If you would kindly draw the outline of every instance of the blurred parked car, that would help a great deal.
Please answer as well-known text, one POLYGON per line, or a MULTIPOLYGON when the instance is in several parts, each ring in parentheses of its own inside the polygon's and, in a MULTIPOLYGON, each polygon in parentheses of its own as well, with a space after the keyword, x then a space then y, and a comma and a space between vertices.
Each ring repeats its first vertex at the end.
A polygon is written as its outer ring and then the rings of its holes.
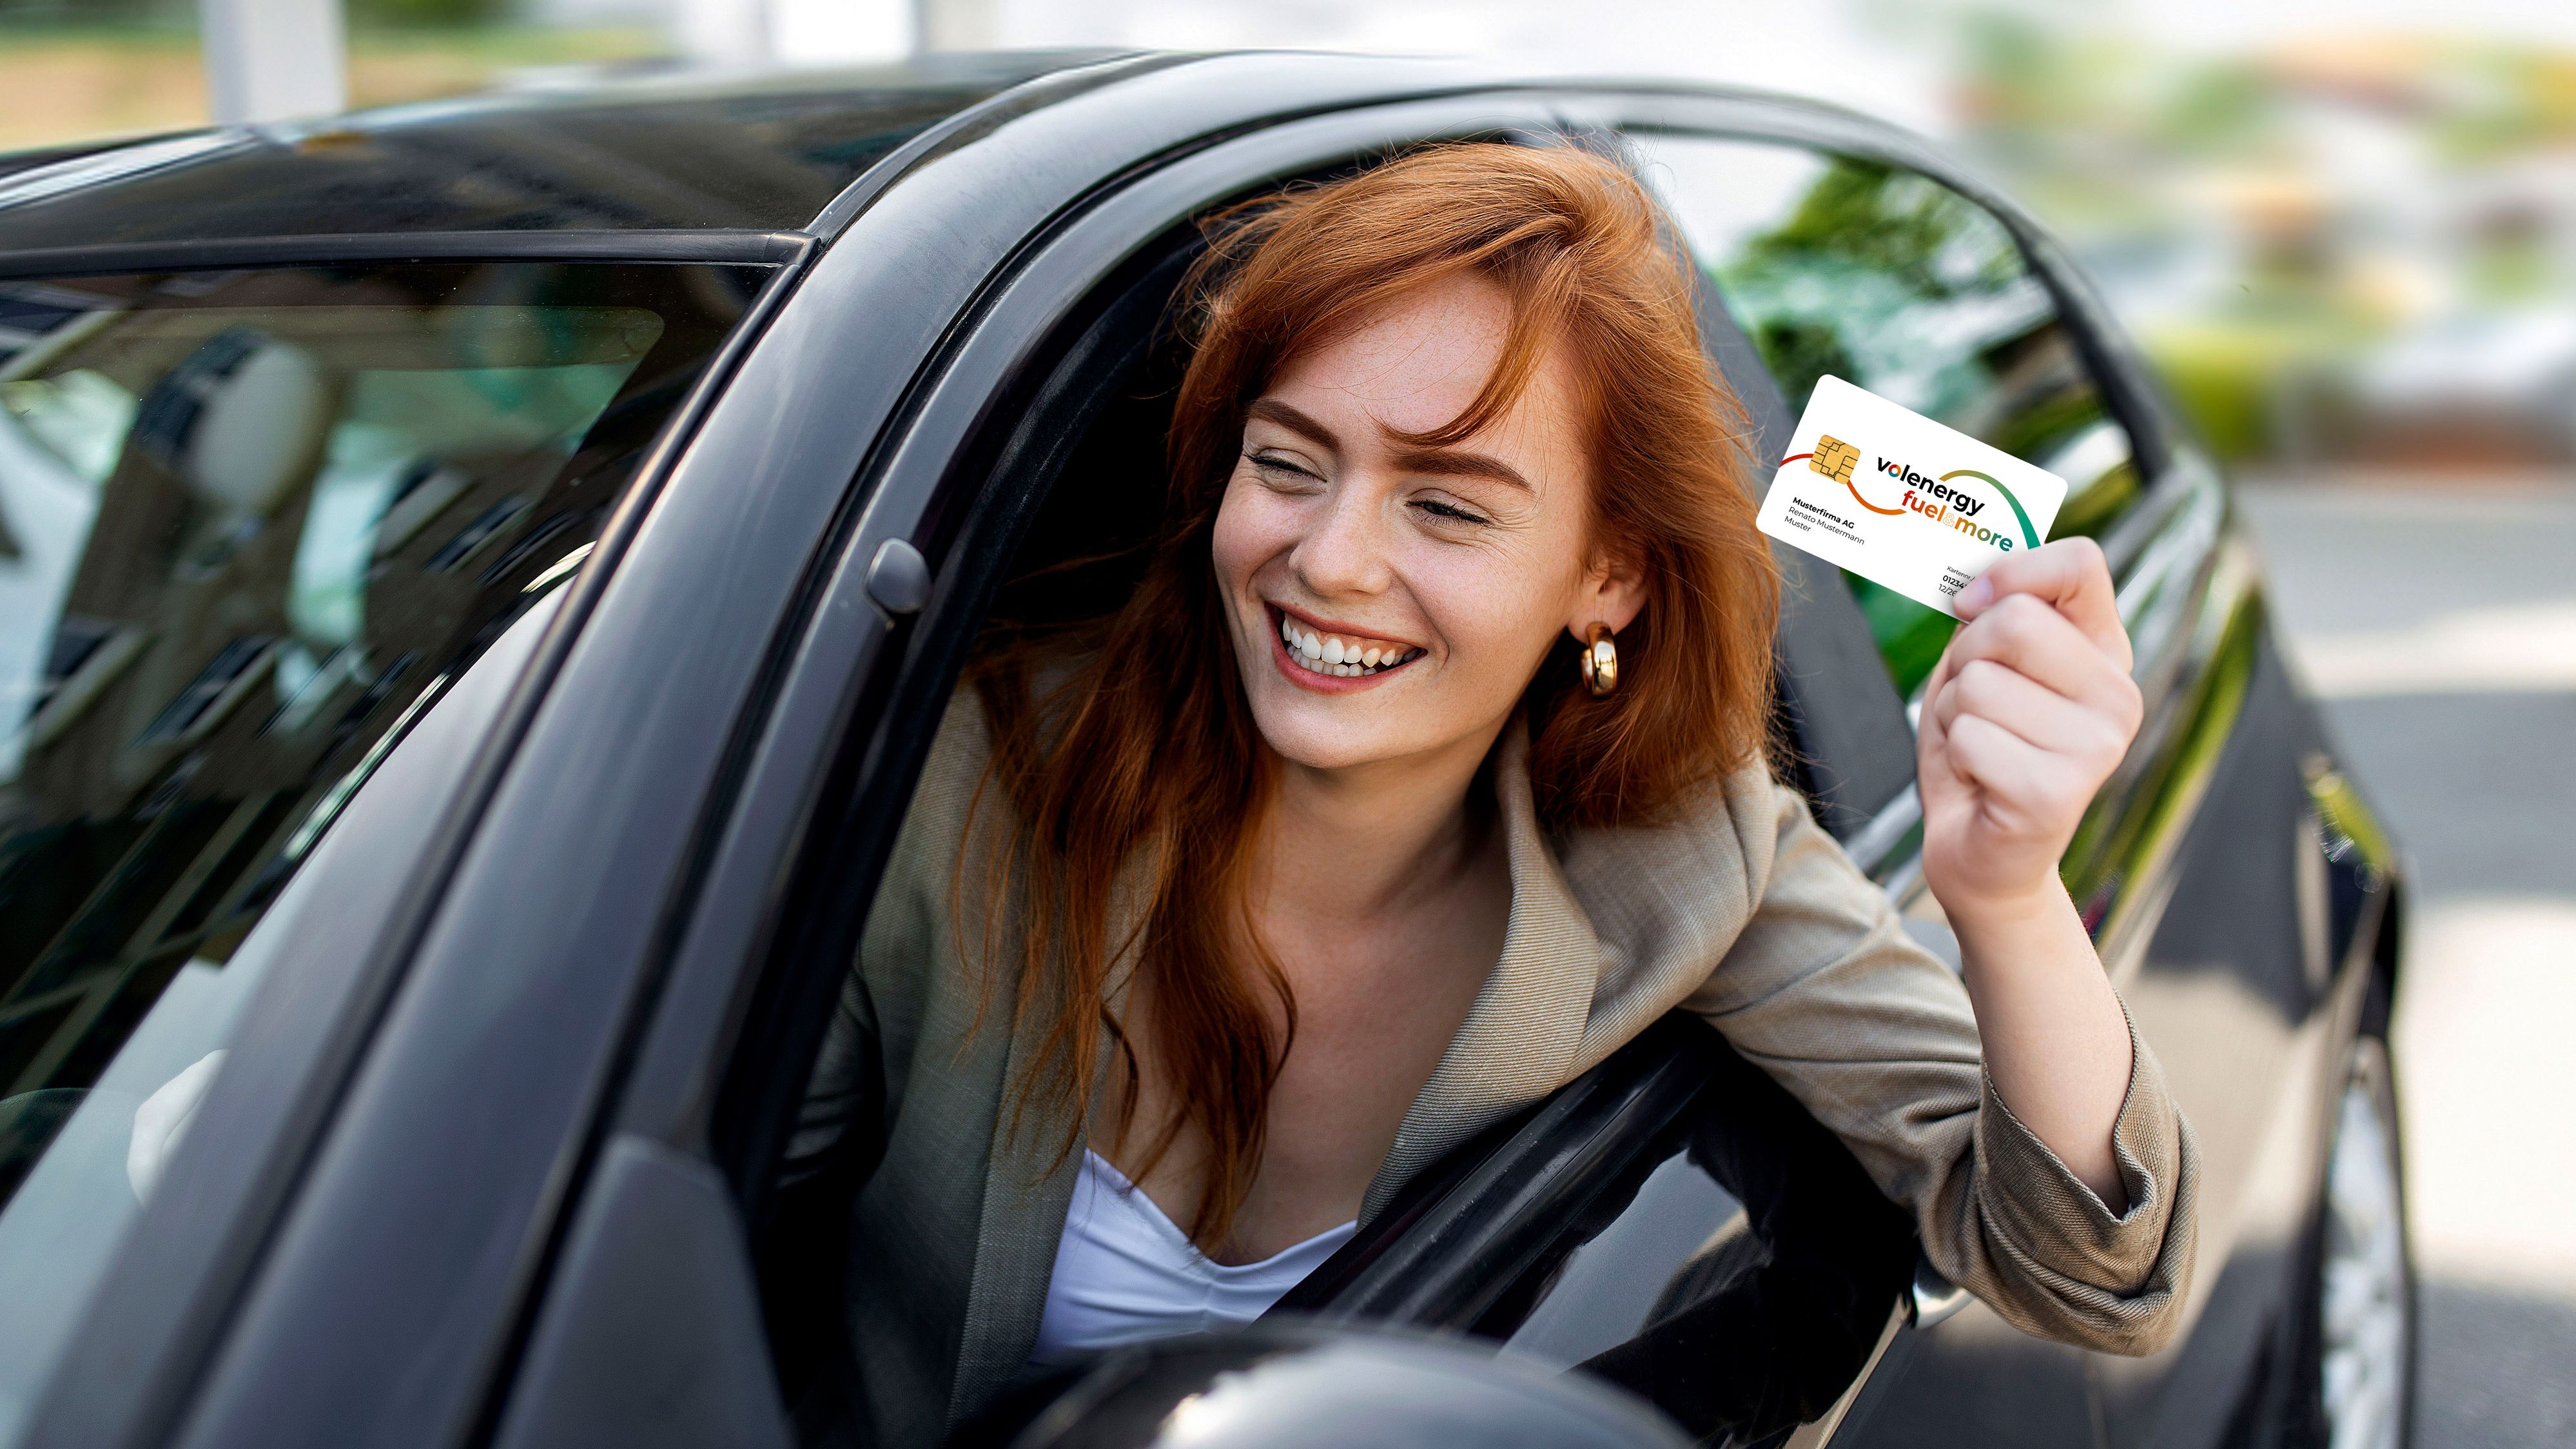
POLYGON ((2435 467, 2501 462, 2543 466, 2576 459, 2576 311, 2530 311, 2515 313, 2466 312, 2436 320, 2360 361, 2350 384, 2349 418, 2337 419, 2335 444, 2352 456, 2386 455, 2393 445, 2411 461, 2435 467))
MULTIPOLYGON (((1703 271, 1707 351, 1752 414, 1751 463, 1773 461, 1817 376, 1839 374, 2068 477, 2059 531, 2098 537, 2118 575, 2149 722, 2068 854, 2063 875, 2197 1130, 2207 1170, 2189 1328, 2167 1352, 2123 1361, 2025 1337, 1923 1268, 1907 1221, 1799 1107, 1702 1026, 1675 1019, 1429 1171, 1254 1331, 1128 1350, 1036 1380, 959 1429, 967 1442, 2175 1445, 2399 1443, 2413 1342, 2386 1035, 2400 891, 2388 848, 2283 664, 2227 493, 2082 280, 2024 214, 1904 133, 1809 102, 1675 84, 1506 83, 1441 64, 1304 55, 949 59, 883 72, 608 87, 163 140, 20 168, 0 182, 0 1241, 0 1446, 843 1444, 837 1261, 860 1162, 787 1190, 775 1170, 825 1020, 940 708, 988 615, 1067 617, 1116 599, 1156 509, 1172 353, 1164 312, 1206 209, 1290 179, 1338 174, 1431 139, 1620 150, 1667 200, 1703 271), (1638 1399, 1558 1369, 1615 1349, 1638 1399)), ((1788 554, 1779 701, 1814 808, 1936 951, 1957 951, 1921 881, 1909 706, 1950 625, 1913 603, 1788 554)))

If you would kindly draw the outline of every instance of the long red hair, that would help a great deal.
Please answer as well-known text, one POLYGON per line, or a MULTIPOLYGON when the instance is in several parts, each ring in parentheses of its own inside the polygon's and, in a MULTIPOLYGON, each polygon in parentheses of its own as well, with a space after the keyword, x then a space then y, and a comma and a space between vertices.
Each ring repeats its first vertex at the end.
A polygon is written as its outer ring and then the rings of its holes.
MULTIPOLYGON (((1295 1001, 1249 917, 1250 838, 1270 791, 1270 764, 1243 694, 1212 569, 1210 539, 1250 405, 1290 359, 1358 328, 1388 302, 1437 280, 1471 272, 1503 285, 1515 305, 1500 364, 1466 412, 1412 444, 1441 447, 1470 437, 1510 407, 1553 344, 1568 349, 1589 434, 1591 540, 1643 572, 1645 608, 1617 637, 1621 688, 1597 700, 1576 687, 1573 643, 1563 640, 1526 691, 1533 793, 1543 822, 1555 829, 1647 824, 1685 810, 1719 777, 1758 755, 1766 738, 1777 578, 1755 525, 1743 411, 1702 354, 1688 264, 1644 189, 1615 162, 1572 148, 1466 142, 1419 150, 1333 183, 1292 188, 1216 214, 1183 291, 1182 336, 1193 348, 1170 425, 1168 506, 1142 581, 1059 685, 1034 698, 1024 649, 978 669, 999 780, 1015 808, 1013 870, 995 872, 987 919, 1017 903, 1016 955, 1018 1012, 1040 1014, 1043 1046, 1017 1084, 1018 1108, 1067 1125, 1066 1151, 1080 1139, 1104 1052, 1112 1053, 1135 1101, 1140 1059, 1110 1004, 1126 966, 1151 1000, 1151 1054, 1182 1115, 1152 1126, 1140 1173, 1190 1130, 1204 1145, 1206 1183, 1189 1231, 1203 1246, 1223 1243, 1260 1167, 1270 1090, 1295 1032, 1295 1001), (1112 940, 1113 901, 1131 929, 1112 940)), ((1121 1143, 1135 1123, 1108 1124, 1121 1143)))

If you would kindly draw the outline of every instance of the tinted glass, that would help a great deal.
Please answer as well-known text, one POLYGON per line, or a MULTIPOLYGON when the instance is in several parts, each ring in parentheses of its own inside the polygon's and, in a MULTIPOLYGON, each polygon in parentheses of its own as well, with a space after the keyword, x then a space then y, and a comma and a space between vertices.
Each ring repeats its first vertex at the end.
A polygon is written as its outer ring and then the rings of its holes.
POLYGON ((191 998, 173 983, 213 980, 404 731, 529 609, 578 568, 653 437, 745 307, 766 269, 497 264, 116 277, 0 287, 0 1204, 9 1202, 156 1004, 191 998))
MULTIPOLYGON (((1974 202, 1916 172, 1793 146, 1649 133, 1633 138, 1647 178, 1664 196, 1699 263, 1776 378, 1793 415, 1802 411, 1818 376, 1836 375, 2067 478, 2071 488, 2049 536, 2099 535, 2134 501, 2140 486, 2126 434, 2112 419, 2053 300, 2001 223, 1974 202)), ((1948 617, 1863 579, 1846 575, 1901 693, 1910 695, 1929 674, 1954 625, 1948 617)))
MULTIPOLYGON (((199 1102, 233 1054, 237 1027, 272 974, 292 973, 299 996, 317 1005, 342 986, 312 968, 348 970, 409 883, 401 864, 418 859, 564 594, 548 588, 457 676, 417 700, 409 718, 379 740, 381 755, 287 884, 229 955, 185 962, 96 1081, 85 1088, 29 1094, 38 1110, 16 1117, 20 1130, 34 1122, 50 1138, 0 1215, 0 1446, 10 1445, 46 1385, 128 1225, 148 1195, 188 1192, 171 1160, 199 1102)), ((294 1050, 271 1035, 268 1051, 294 1050)), ((293 1071, 272 1054, 266 1066, 293 1071)))

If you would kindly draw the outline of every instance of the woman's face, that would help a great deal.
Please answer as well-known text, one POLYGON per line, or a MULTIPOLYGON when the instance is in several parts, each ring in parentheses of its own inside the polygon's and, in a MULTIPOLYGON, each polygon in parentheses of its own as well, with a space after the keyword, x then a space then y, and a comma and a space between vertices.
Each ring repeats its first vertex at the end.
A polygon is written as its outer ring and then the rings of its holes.
POLYGON ((1559 634, 1628 624, 1641 600, 1631 571, 1595 554, 1586 533, 1588 466, 1567 359, 1554 349, 1512 407, 1486 428, 1448 449, 1413 449, 1392 434, 1433 431, 1466 411, 1499 359, 1511 315, 1508 294, 1484 278, 1464 277, 1433 285, 1389 307, 1350 336, 1291 361, 1253 405, 1214 528, 1213 557, 1254 717, 1267 745, 1289 761, 1323 770, 1487 748, 1559 634))

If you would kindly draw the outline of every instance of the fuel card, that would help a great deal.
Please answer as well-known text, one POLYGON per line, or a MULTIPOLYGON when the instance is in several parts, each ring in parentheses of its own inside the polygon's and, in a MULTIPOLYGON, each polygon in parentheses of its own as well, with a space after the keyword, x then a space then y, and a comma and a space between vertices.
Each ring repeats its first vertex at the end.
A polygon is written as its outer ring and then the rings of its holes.
POLYGON ((2069 488, 2060 477, 1833 376, 1820 378, 1757 516, 1762 532, 1955 617, 1954 595, 2008 552, 2034 550, 2044 541, 2069 488))

